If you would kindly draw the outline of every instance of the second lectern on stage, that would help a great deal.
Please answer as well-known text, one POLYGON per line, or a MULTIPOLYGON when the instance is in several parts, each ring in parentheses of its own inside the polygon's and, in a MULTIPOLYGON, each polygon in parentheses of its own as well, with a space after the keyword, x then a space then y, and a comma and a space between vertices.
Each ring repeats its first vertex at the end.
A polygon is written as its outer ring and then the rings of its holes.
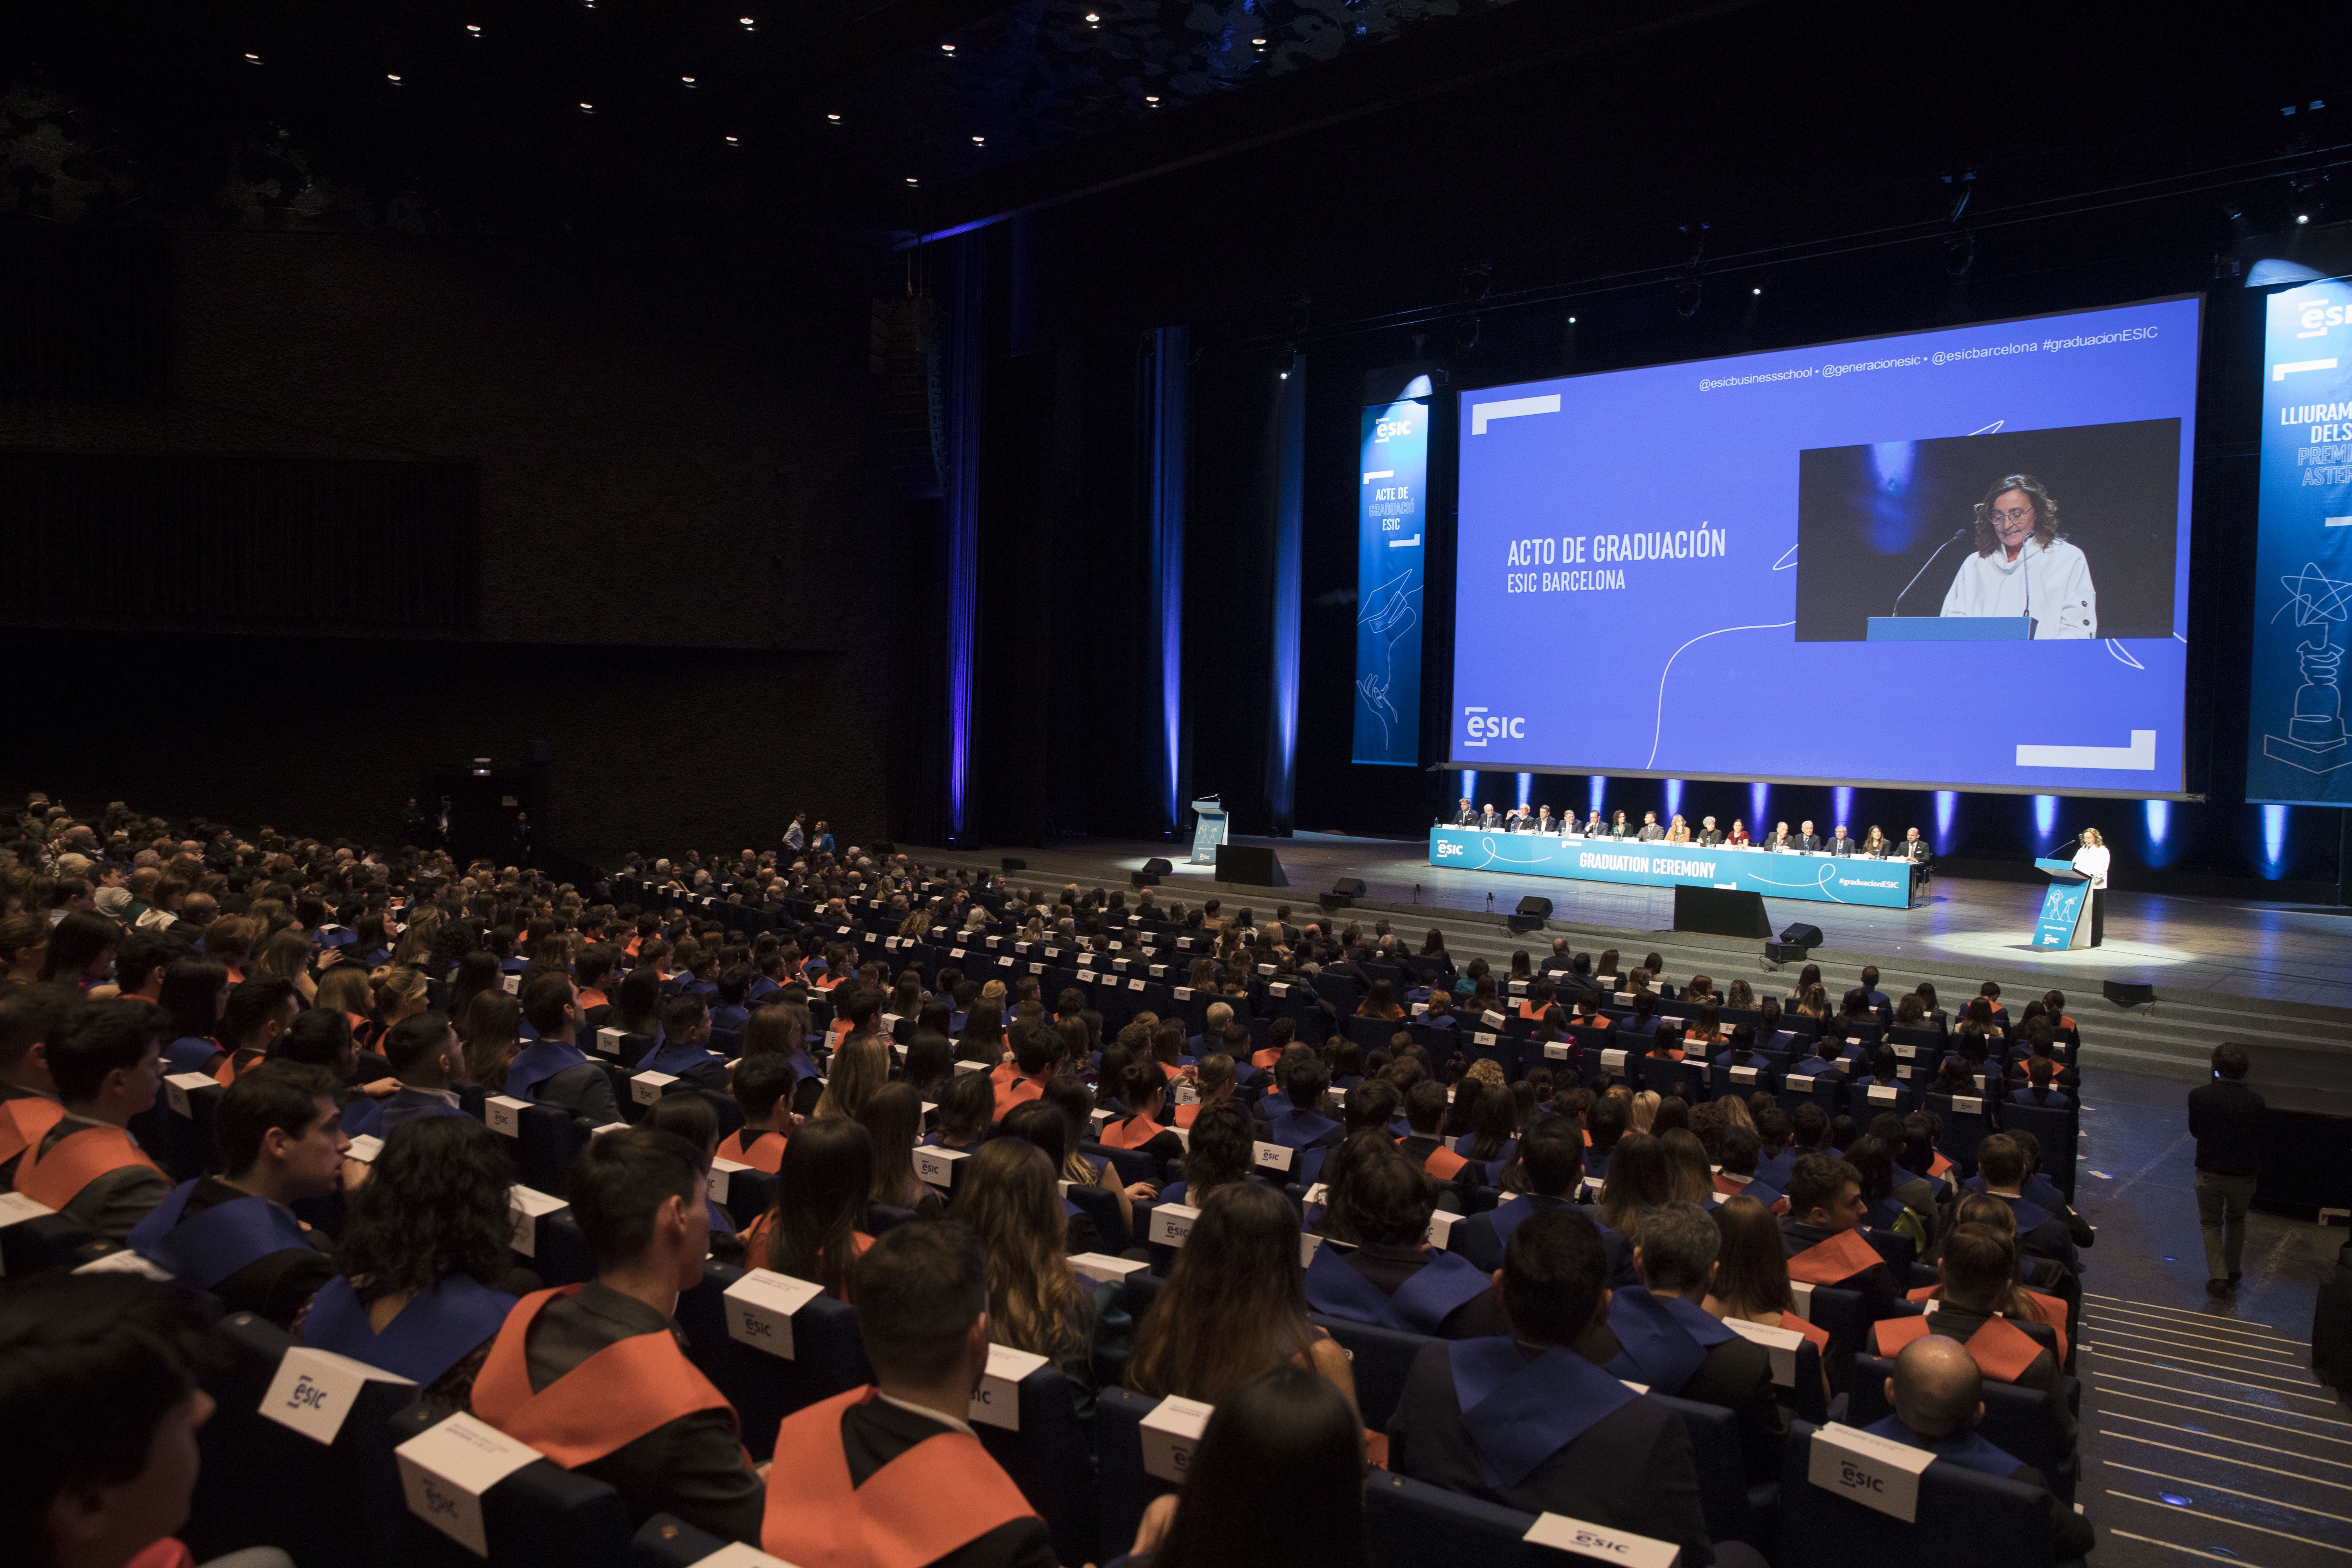
POLYGON ((2089 894, 2090 879, 2065 859, 2036 858, 2035 866, 2052 879, 2035 928, 2032 945, 2038 949, 2063 949, 2086 948, 2092 945, 2089 894))

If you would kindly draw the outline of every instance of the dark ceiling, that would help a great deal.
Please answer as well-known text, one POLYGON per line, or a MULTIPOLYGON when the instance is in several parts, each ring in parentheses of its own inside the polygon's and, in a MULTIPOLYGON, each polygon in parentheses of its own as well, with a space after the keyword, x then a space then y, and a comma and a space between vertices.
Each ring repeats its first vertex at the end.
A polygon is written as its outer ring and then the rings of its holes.
POLYGON ((1386 49, 1411 56, 1433 37, 1510 8, 1511 0, 102 0, 15 8, 0 32, 11 94, 5 133, 14 206, 38 216, 470 229, 753 223, 913 231, 962 216, 958 189, 1084 143, 1141 130, 1129 161, 1159 157, 1150 123, 1386 49), (68 187, 47 213, 46 185, 68 187))

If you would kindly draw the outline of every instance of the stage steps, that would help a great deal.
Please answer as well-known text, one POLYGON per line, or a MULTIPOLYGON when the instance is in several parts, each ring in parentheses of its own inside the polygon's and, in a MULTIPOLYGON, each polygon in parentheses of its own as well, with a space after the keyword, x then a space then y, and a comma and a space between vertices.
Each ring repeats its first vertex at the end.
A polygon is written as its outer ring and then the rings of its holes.
MULTIPOLYGON (((2156 1002, 2126 1007, 2106 1001, 2096 980, 2075 977, 2056 982, 2081 1029, 2085 1063, 2181 1083, 2204 1080, 2215 1044, 2325 1046, 2352 1054, 2352 1012, 2318 1005, 2172 989, 2158 979, 2156 1002)), ((1673 983, 1704 972, 1720 991, 1744 978, 1761 994, 1785 994, 1802 966, 1768 963, 1761 941, 1557 921, 1520 935, 1508 931, 1505 917, 1437 905, 1366 901, 1329 917, 1370 925, 1384 918, 1415 952, 1431 928, 1440 929, 1458 965, 1478 956, 1507 974, 1512 952, 1524 949, 1538 965, 1555 936, 1568 935, 1573 951, 1619 950, 1623 969, 1655 951, 1673 983)), ((1925 980, 1936 987, 1942 1007, 1954 1014, 1988 979, 1999 984, 2011 1015, 2053 987, 2051 975, 2018 969, 1963 964, 1906 952, 1885 954, 1824 946, 1811 954, 1834 1003, 1867 963, 1878 965, 1881 992, 1895 997, 1925 980)), ((1162 899, 1194 905, 1213 895, 1231 911, 1246 907, 1265 917, 1286 902, 1299 922, 1323 918, 1313 889, 1228 886, 1189 877, 1161 889, 1162 899)), ((1014 882, 1055 889, 1072 881, 1086 889, 1107 886, 1099 858, 1087 852, 1024 851, 1028 868, 1007 875, 1014 882)), ((994 858, 919 851, 926 861, 996 871, 994 858)))

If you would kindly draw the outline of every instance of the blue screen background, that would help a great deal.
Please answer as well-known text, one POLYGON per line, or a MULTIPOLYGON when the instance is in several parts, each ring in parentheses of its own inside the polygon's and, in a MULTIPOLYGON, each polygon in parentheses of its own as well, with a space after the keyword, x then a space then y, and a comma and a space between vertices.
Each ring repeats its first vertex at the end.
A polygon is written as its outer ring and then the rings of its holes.
MULTIPOLYGON (((1797 642, 1799 460, 1805 448, 2170 417, 2181 420, 2173 626, 2186 627, 2200 300, 2189 299, 1462 393, 1452 764, 1464 767, 2153 795, 2183 789, 2184 637, 1998 642, 1797 642), (2126 748, 2136 731, 2154 732, 2154 767, 2020 765, 2018 746, 2126 748), (1651 533, 1688 541, 1702 531, 1723 552, 1665 560, 1592 561, 1593 536, 1651 533), (1513 579, 1546 574, 1622 573, 1623 587, 1511 592, 1513 579), (1514 542, 1549 541, 1552 563, 1511 565, 1514 542), (1491 405, 1558 397, 1557 410, 1505 414, 1491 405), (1937 363, 1936 356, 2030 343, 2034 350, 1937 363), (1708 387, 1702 383, 1769 375, 1789 378, 1708 387), (1586 559, 1568 562, 1566 539, 1584 541, 1586 559), (2121 340, 2065 347, 2066 340, 2116 335, 2121 340)), ((1935 614, 1966 544, 1948 549, 1904 604, 1906 614, 1935 614)))

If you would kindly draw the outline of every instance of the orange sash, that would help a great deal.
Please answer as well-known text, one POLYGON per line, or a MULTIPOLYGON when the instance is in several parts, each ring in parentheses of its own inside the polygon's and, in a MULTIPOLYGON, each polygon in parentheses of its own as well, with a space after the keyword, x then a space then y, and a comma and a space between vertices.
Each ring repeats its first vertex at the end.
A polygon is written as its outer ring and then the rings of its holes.
POLYGON ((215 1081, 224 1087, 233 1084, 236 1078, 266 1059, 266 1052, 239 1047, 226 1054, 215 1068, 214 1075, 215 1081))
POLYGON ((1815 1285, 1835 1286, 1881 1263, 1881 1257, 1858 1230, 1846 1230, 1811 1247, 1788 1259, 1788 1271, 1791 1279, 1815 1285))
POLYGON ((760 1541, 764 1551, 806 1568, 923 1568, 998 1528, 1034 1514, 1016 1486, 974 1436, 945 1430, 915 1445, 869 1477, 862 1488, 852 1481, 840 1432, 845 1411, 875 1397, 870 1385, 835 1396, 786 1416, 779 1426, 760 1541))
POLYGON ((115 1170, 141 1165, 163 1174, 160 1169, 121 1128, 103 1126, 77 1130, 57 1142, 43 1157, 37 1141, 27 1146, 15 1179, 15 1191, 53 1210, 61 1211, 93 1181, 115 1170))
POLYGON ((1818 1352, 1827 1354, 1831 1338, 1826 1331, 1790 1312, 1782 1312, 1779 1326, 1786 1330, 1798 1332, 1815 1346, 1818 1352))
POLYGON ((1189 1129, 1192 1126, 1202 1107, 1201 1103, 1178 1105, 1174 1111, 1174 1125, 1179 1128, 1189 1129))
POLYGON ((1257 1070, 1270 1070, 1279 1062, 1282 1052, 1272 1049, 1266 1049, 1255 1053, 1251 1059, 1251 1067, 1257 1070))
MULTIPOLYGON (((2056 1298, 2027 1289, 2025 1293, 2035 1305, 2038 1321, 2053 1330, 2057 1342, 2057 1357, 2063 1364, 2068 1354, 2068 1338, 2064 1325, 2067 1320, 2066 1305, 2056 1298)), ((1916 1302, 1937 1300, 1939 1287, 1930 1286, 1913 1289, 1907 1293, 1907 1300, 1916 1302)))
POLYGON ((1106 1123, 1098 1135, 1097 1142, 1104 1146, 1125 1150, 1138 1149, 1165 1130, 1162 1125, 1139 1115, 1106 1123))
POLYGON ((1542 1016, 1544 1009, 1538 1008, 1532 999, 1523 1000, 1518 1004, 1517 1016, 1521 1020, 1533 1021, 1539 1019, 1542 1016))
POLYGON ((993 1110, 994 1119, 1000 1121, 1018 1105, 1042 1098, 1043 1087, 1039 1081, 1016 1077, 1008 1082, 999 1083, 995 1090, 993 1110))
POLYGON ((1719 1172, 1715 1173, 1712 1178, 1715 1193, 1725 1196, 1738 1195, 1745 1193, 1748 1184, 1736 1177, 1719 1172))
POLYGON ((535 1394, 527 1372, 525 1343, 530 1327, 550 1300, 575 1294, 584 1287, 572 1285, 531 1293, 509 1312, 473 1386, 473 1413, 568 1469, 593 1462, 677 1419, 706 1410, 725 1410, 732 1425, 736 1415, 727 1398, 694 1367, 667 1331, 633 1335, 597 1352, 535 1394))
MULTIPOLYGON (((1982 1325, 1963 1343, 1984 1374, 2000 1382, 2014 1384, 2044 1348, 2000 1317, 1992 1317, 1982 1325)), ((1906 1346, 1933 1331, 1934 1324, 1931 1315, 1878 1320, 1873 1326, 1874 1347, 1876 1354, 1892 1359, 1906 1346)))
POLYGON ((772 1131, 760 1131, 748 1147, 742 1142, 748 1128, 730 1135, 719 1147, 718 1156, 767 1173, 776 1173, 780 1169, 781 1160, 787 1139, 785 1135, 772 1131))
POLYGON ((1468 1163, 1465 1158, 1442 1143, 1424 1161, 1424 1170, 1438 1181, 1453 1180, 1468 1163))
POLYGON ((11 1160, 35 1145, 62 1119, 65 1110, 59 1102, 39 1095, 28 1095, 0 1102, 0 1164, 11 1160))

